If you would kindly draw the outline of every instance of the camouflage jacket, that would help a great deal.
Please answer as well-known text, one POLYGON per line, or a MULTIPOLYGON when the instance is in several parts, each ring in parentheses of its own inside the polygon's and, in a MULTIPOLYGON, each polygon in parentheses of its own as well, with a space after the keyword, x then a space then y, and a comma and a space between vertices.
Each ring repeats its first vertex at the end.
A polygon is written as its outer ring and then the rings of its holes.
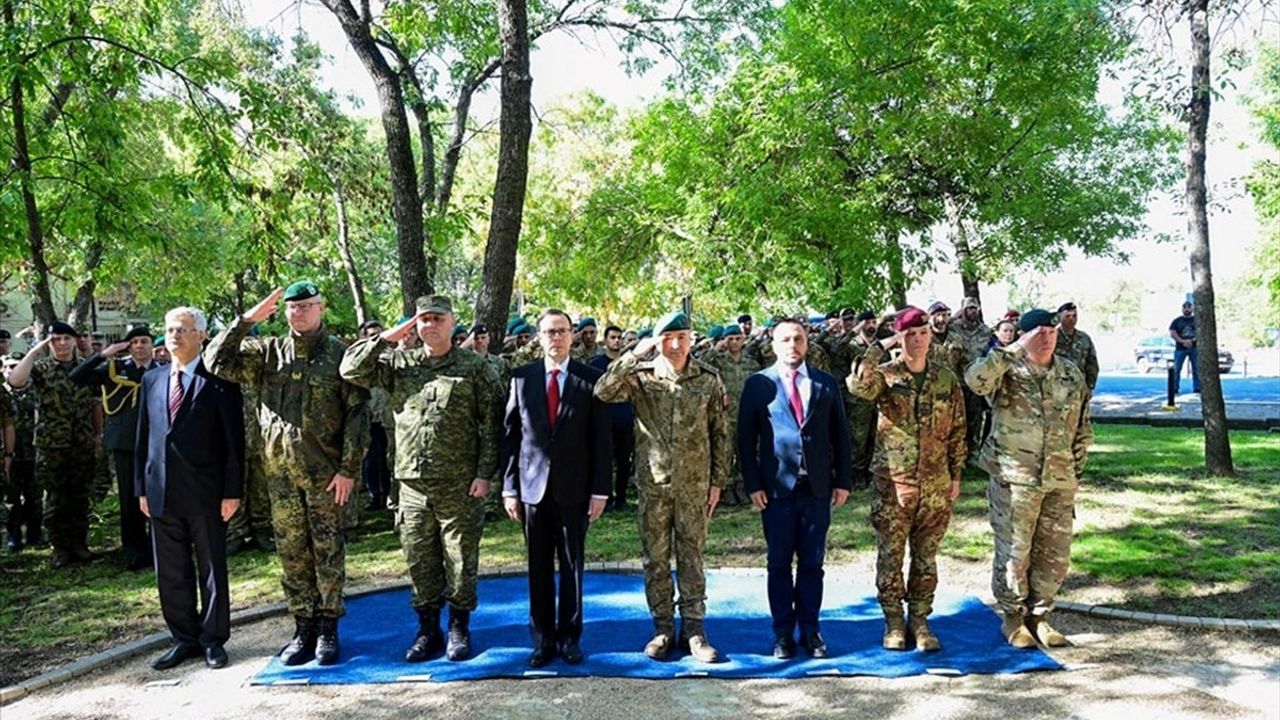
POLYGON ((730 401, 730 420, 736 418, 736 409, 748 377, 760 369, 744 352, 740 352, 738 359, 734 359, 730 353, 713 351, 708 353, 702 361, 716 369, 723 384, 730 401))
POLYGON ((943 338, 934 332, 928 352, 928 361, 949 368, 959 377, 963 377, 970 360, 968 353, 964 346, 961 336, 949 330, 943 338))
POLYGON ((860 334, 856 332, 843 332, 835 334, 824 331, 815 341, 823 347, 828 357, 830 366, 828 371, 843 385, 845 379, 849 376, 854 356, 854 349, 850 343, 860 334))
POLYGON ((684 372, 677 373, 665 359, 641 361, 630 350, 615 360, 596 384, 595 395, 606 403, 629 402, 633 405, 636 421, 636 455, 637 481, 640 487, 669 484, 679 488, 705 488, 709 484, 722 488, 727 484, 732 450, 724 385, 714 369, 690 357, 684 372))
POLYGON ((368 441, 368 424, 364 414, 368 392, 342 380, 337 370, 346 346, 322 328, 311 336, 248 337, 251 324, 239 318, 210 342, 202 357, 208 370, 219 378, 249 386, 258 395, 258 426, 262 433, 264 465, 268 474, 286 476, 299 485, 331 478, 336 472, 350 478, 358 478, 368 441))
POLYGON ((424 348, 388 351, 389 344, 379 338, 370 338, 353 343, 342 359, 341 372, 345 379, 363 387, 384 389, 389 395, 389 406, 394 417, 396 452, 394 474, 398 479, 426 479, 468 482, 476 478, 495 480, 497 475, 502 407, 505 394, 493 365, 473 352, 456 348, 437 358, 430 357, 424 348))
POLYGON ((1082 373, 1074 364, 1057 356, 1047 370, 1039 371, 1027 361, 1024 349, 1016 343, 1007 347, 991 349, 988 355, 970 366, 965 377, 966 382, 977 395, 992 396, 992 429, 980 452, 978 464, 994 478, 1007 483, 1042 486, 1051 489, 1074 486, 1084 472, 1088 447, 1093 441, 1087 390, 1082 373))
POLYGON ((0 391, 12 400, 16 440, 13 450, 15 454, 15 460, 33 461, 35 457, 34 437, 35 433, 35 418, 38 396, 34 390, 29 389, 25 392, 9 393, 7 389, 0 387, 0 391))
POLYGON ((19 396, 35 393, 34 448, 41 450, 87 447, 93 442, 95 433, 92 418, 96 401, 92 389, 79 386, 70 379, 70 374, 77 364, 76 358, 61 364, 50 355, 35 361, 26 385, 14 393, 19 396))
POLYGON ((577 360, 582 363, 587 364, 595 356, 603 353, 603 346, 597 344, 595 348, 589 351, 584 346, 579 344, 572 347, 570 355, 572 359, 577 360))
POLYGON ((1092 391, 1096 386, 1099 373, 1099 364, 1094 343, 1088 334, 1078 329, 1070 336, 1059 327, 1055 354, 1066 358, 1076 365, 1083 373, 1088 388, 1092 391))
MULTIPOLYGON (((805 363, 810 367, 830 373, 830 359, 826 350, 816 340, 808 343, 805 359, 805 363)), ((760 368, 770 367, 778 361, 770 343, 765 343, 760 350, 760 368)))
POLYGON ((949 326, 948 338, 954 338, 955 344, 965 352, 965 365, 982 357, 987 350, 991 338, 993 334, 991 329, 980 320, 970 325, 961 318, 952 321, 949 326))
POLYGON ((951 369, 926 359, 925 384, 919 390, 904 360, 900 358, 881 364, 886 352, 877 344, 870 347, 846 382, 849 390, 858 397, 875 403, 879 412, 872 471, 877 476, 898 483, 916 485, 935 491, 947 488, 951 482, 959 481, 967 457, 965 411, 961 382, 951 369))

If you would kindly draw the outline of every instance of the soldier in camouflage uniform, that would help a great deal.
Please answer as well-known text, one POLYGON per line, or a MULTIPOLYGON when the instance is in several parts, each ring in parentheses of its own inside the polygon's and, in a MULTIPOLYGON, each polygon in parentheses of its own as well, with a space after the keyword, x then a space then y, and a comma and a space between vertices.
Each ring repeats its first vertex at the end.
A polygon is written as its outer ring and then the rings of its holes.
MULTIPOLYGON (((44 547, 45 543, 41 530, 41 519, 43 512, 43 498, 35 484, 35 459, 34 436, 37 394, 34 390, 18 393, 11 393, 5 388, 0 388, 6 398, 12 402, 15 436, 13 445, 6 447, 6 453, 14 453, 9 459, 9 473, 4 500, 7 516, 7 547, 10 552, 19 552, 25 544, 35 547, 44 547)), ((5 377, 18 364, 20 357, 3 357, 5 377)))
POLYGON ((930 360, 950 368, 959 376, 963 377, 967 356, 960 342, 957 334, 950 332, 951 309, 943 302, 937 301, 930 306, 928 310, 930 327, 933 335, 929 348, 930 360))
POLYGON ((924 311, 912 307, 900 312, 894 324, 895 336, 872 344, 848 380, 849 389, 863 400, 875 402, 879 413, 873 469, 875 480, 871 519, 877 533, 877 597, 885 614, 886 628, 882 642, 885 649, 904 650, 908 631, 921 651, 940 650, 940 643, 927 624, 937 584, 936 554, 949 523, 967 453, 965 445, 965 417, 961 381, 950 368, 929 360, 928 347, 932 339, 924 311), (887 349, 900 345, 904 349, 900 358, 883 363, 887 349), (902 571, 908 545, 911 556, 909 576, 904 586, 902 571), (903 600, 910 616, 903 626, 903 600))
POLYGON ((227 554, 234 554, 248 550, 251 544, 264 552, 274 552, 275 542, 272 536, 272 519, 269 484, 265 472, 264 446, 259 421, 259 405, 256 393, 251 386, 245 385, 242 389, 245 435, 245 480, 243 496, 239 505, 229 522, 227 533, 227 554))
POLYGON ((1063 646, 1069 642, 1047 622, 1056 594, 1069 568, 1074 501, 1092 439, 1087 386, 1082 373, 1073 363, 1053 354, 1057 337, 1051 313, 1038 309, 1023 314, 1018 325, 1024 334, 1010 346, 991 349, 985 358, 970 366, 964 381, 979 395, 991 396, 994 416, 991 432, 982 448, 978 464, 991 475, 988 491, 990 521, 995 535, 992 589, 1004 617, 1002 633, 1014 647, 1033 647, 1037 639, 1046 646, 1063 646))
MULTIPOLYGON (((968 365, 985 355, 992 337, 992 330, 981 320, 981 307, 977 298, 967 296, 963 301, 960 316, 952 320, 949 327, 949 334, 959 349, 963 351, 962 365, 955 370, 962 378, 968 365)), ((964 391, 966 414, 968 422, 968 449, 971 454, 975 454, 983 438, 983 431, 986 426, 987 405, 984 399, 971 391, 966 387, 964 391)))
POLYGON ((577 327, 580 343, 574 346, 571 355, 572 359, 585 363, 589 363, 591 359, 602 352, 603 348, 597 343, 598 332, 597 323, 593 317, 584 317, 579 322, 577 327))
MULTIPOLYGON (((704 360, 718 371, 729 399, 727 409, 730 437, 736 437, 736 425, 740 400, 748 377, 760 369, 742 350, 745 338, 739 326, 732 324, 721 329, 726 343, 724 352, 711 352, 704 360)), ((741 472, 734 453, 727 492, 721 498, 726 505, 743 505, 751 503, 744 490, 741 472)))
MULTIPOLYGON (((12 466, 15 455, 16 437, 15 417, 16 411, 12 397, 7 389, 0 385, 0 449, 3 453, 0 465, 0 491, 8 497, 8 489, 12 483, 12 466)), ((10 515, 8 504, 0 504, 0 523, 8 528, 10 515)), ((8 542, 10 552, 17 552, 22 544, 10 534, 8 542)))
MULTIPOLYGON (((846 413, 849 422, 852 453, 852 474, 855 487, 869 487, 872 481, 871 466, 875 445, 875 431, 877 423, 877 409, 875 403, 861 398, 851 391, 846 396, 846 413)), ((849 355, 845 378, 850 376, 853 365, 864 357, 877 338, 878 318, 873 311, 865 311, 854 317, 852 328, 844 345, 849 355)), ((848 384, 841 383, 844 390, 848 390, 848 384)))
POLYGON ((93 480, 94 456, 85 450, 94 447, 92 416, 95 399, 90 389, 78 386, 69 377, 76 364, 76 330, 66 323, 54 322, 48 327, 48 336, 36 344, 10 372, 8 382, 11 389, 21 392, 33 391, 37 394, 35 438, 36 458, 34 492, 46 492, 43 523, 53 547, 51 565, 58 569, 73 561, 88 561, 94 557, 87 547, 91 484, 93 480), (52 350, 51 356, 41 357, 47 347, 52 350))
POLYGON ((1090 336, 1077 328, 1078 318, 1078 307, 1072 302, 1066 302, 1058 308, 1058 338, 1054 353, 1071 361, 1083 374, 1091 396, 1099 377, 1099 363, 1095 346, 1090 336))
POLYGON ((724 386, 715 370, 690 357, 691 331, 688 317, 680 311, 665 315, 654 328, 654 337, 644 339, 614 362, 595 386, 595 395, 604 402, 631 401, 636 415, 639 506, 638 516, 644 565, 646 596, 656 632, 643 651, 650 659, 667 658, 675 642, 674 597, 670 571, 670 559, 674 539, 681 620, 680 646, 687 645, 695 660, 714 663, 720 656, 707 640, 704 627, 706 594, 703 555, 708 523, 728 478, 731 448, 724 386), (640 360, 657 348, 661 354, 653 360, 640 360))
POLYGON ((470 656, 469 616, 476 607, 479 543, 483 527, 484 501, 497 474, 501 416, 504 392, 493 366, 473 352, 450 346, 449 339, 455 321, 450 298, 434 295, 417 299, 415 317, 376 337, 358 341, 347 352, 341 364, 343 378, 362 386, 387 390, 395 419, 396 453, 394 474, 400 486, 400 535, 412 585, 412 604, 419 617, 419 629, 404 658, 412 663, 426 660, 444 650, 449 660, 463 660, 470 656), (408 351, 387 351, 402 336, 416 331, 424 346, 408 351), (447 647, 440 631, 440 611, 447 602, 450 611, 447 647))
POLYGON ((345 553, 343 506, 349 501, 367 444, 366 391, 343 381, 337 371, 346 347, 323 327, 324 300, 315 284, 303 281, 275 291, 213 339, 204 352, 204 364, 215 376, 247 386, 258 394, 258 427, 262 435, 264 460, 286 604, 295 618, 296 634, 279 656, 286 665, 300 665, 313 658, 325 665, 337 662, 339 654, 338 619, 344 615, 345 553), (251 327, 271 316, 283 296, 290 333, 282 337, 249 337, 251 327))

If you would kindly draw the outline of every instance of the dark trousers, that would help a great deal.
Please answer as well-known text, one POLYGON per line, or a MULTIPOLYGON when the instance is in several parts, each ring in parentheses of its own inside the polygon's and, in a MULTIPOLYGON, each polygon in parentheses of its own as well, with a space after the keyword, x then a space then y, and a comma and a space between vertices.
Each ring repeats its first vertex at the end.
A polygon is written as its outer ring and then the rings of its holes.
POLYGON ((802 633, 818 630, 818 619, 822 601, 826 536, 830 522, 831 505, 829 497, 815 497, 807 486, 801 486, 789 497, 771 498, 761 514, 767 546, 767 589, 775 636, 791 637, 798 625, 802 633), (793 558, 795 563, 795 573, 793 577, 793 558))
POLYGON ((129 450, 113 449, 113 456, 116 475, 117 492, 120 508, 120 531, 122 548, 126 561, 131 559, 149 557, 151 549, 147 533, 147 517, 142 514, 138 500, 133 491, 134 453, 129 450))
POLYGON ((210 515, 186 518, 164 516, 151 518, 153 550, 162 614, 175 641, 185 645, 208 647, 225 643, 230 633, 230 610, 226 552, 226 525, 219 516, 210 515), (197 587, 200 595, 200 607, 197 611, 197 587), (192 564, 193 550, 196 563, 192 564))
POLYGON ((23 528, 26 528, 26 542, 32 543, 41 537, 41 524, 43 508, 43 490, 35 483, 35 464, 33 459, 16 459, 12 460, 10 483, 5 490, 8 515, 7 531, 10 537, 19 540, 23 539, 23 528))
POLYGON ((582 602, 584 548, 587 529, 586 504, 562 505, 550 497, 537 504, 524 504, 524 527, 527 547, 530 606, 530 629, 535 647, 551 647, 558 643, 580 640, 583 625, 582 602), (558 557, 560 570, 558 614, 556 604, 555 561, 558 557))
POLYGON ((626 501, 627 489, 633 469, 635 446, 635 437, 634 422, 630 423, 614 423, 611 427, 614 478, 613 503, 618 504, 626 501))
POLYGON ((385 501, 390 492, 391 476, 387 463, 387 448, 388 440, 384 425, 380 423, 370 423, 370 441, 368 450, 362 462, 362 474, 365 487, 376 504, 380 500, 385 501))

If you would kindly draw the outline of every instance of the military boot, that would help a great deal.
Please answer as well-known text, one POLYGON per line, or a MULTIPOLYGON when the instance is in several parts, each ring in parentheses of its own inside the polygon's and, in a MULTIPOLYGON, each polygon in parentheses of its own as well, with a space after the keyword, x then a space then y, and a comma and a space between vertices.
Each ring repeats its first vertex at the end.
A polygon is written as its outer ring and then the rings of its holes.
POLYGON ((930 628, 924 615, 913 615, 908 618, 907 629, 913 637, 918 650, 931 652, 941 650, 941 644, 930 628))
POLYGON ((1022 613, 1004 613, 1001 630, 1003 636, 1011 646, 1022 649, 1033 648, 1037 645, 1035 637, 1027 630, 1022 613))
POLYGON ((675 644, 674 624, 661 623, 656 626, 655 634, 644 647, 645 656, 654 660, 666 660, 675 644))
POLYGON ((278 655, 285 666, 295 666, 304 664, 314 659, 317 641, 317 632, 316 623, 313 618, 301 616, 295 616, 296 629, 295 634, 290 643, 278 655))
POLYGON ((457 609, 450 605, 449 611, 448 638, 446 649, 446 657, 451 661, 459 661, 468 659, 471 655, 469 624, 469 611, 457 609))
POLYGON ((708 642, 702 623, 682 623, 681 631, 678 644, 680 648, 688 652, 697 661, 703 663, 714 663, 720 661, 720 655, 717 649, 708 642))
POLYGON ((94 560, 96 556, 91 552, 84 541, 80 540, 73 543, 70 552, 72 559, 78 562, 88 562, 94 560))
POLYGON ((902 613, 886 612, 885 617, 885 630, 882 640, 882 647, 891 650, 905 650, 907 646, 905 626, 902 613))
POLYGON ((271 529, 265 527, 257 530, 253 533, 253 544, 260 550, 267 553, 275 552, 276 544, 271 529))
POLYGON ((317 617, 317 630, 318 636, 315 649, 315 657, 319 665, 331 665, 336 663, 339 658, 338 618, 317 617))
POLYGON ((421 662, 439 654, 444 650, 444 638, 440 628, 440 608, 421 608, 417 610, 419 621, 419 628, 413 642, 404 655, 407 662, 421 662))
POLYGON ((1043 645, 1047 647, 1067 647, 1071 645, 1070 641, 1063 634, 1052 627, 1047 620, 1047 615, 1032 615, 1026 618, 1026 629, 1043 645))

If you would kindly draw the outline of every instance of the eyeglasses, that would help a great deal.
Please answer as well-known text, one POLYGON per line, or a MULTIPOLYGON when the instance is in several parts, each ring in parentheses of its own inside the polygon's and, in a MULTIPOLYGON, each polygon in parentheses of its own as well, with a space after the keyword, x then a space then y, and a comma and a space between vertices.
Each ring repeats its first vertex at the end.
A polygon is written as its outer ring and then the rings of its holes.
POLYGON ((323 305, 323 301, 313 301, 309 302, 285 302, 286 310, 295 312, 306 311, 319 306, 323 305))
POLYGON ((164 333, 167 335, 172 335, 183 336, 197 331, 193 328, 190 328, 182 326, 171 326, 164 329, 164 333))
POLYGON ((549 337, 562 337, 571 333, 571 329, 559 328, 552 328, 538 331, 540 334, 549 337))

